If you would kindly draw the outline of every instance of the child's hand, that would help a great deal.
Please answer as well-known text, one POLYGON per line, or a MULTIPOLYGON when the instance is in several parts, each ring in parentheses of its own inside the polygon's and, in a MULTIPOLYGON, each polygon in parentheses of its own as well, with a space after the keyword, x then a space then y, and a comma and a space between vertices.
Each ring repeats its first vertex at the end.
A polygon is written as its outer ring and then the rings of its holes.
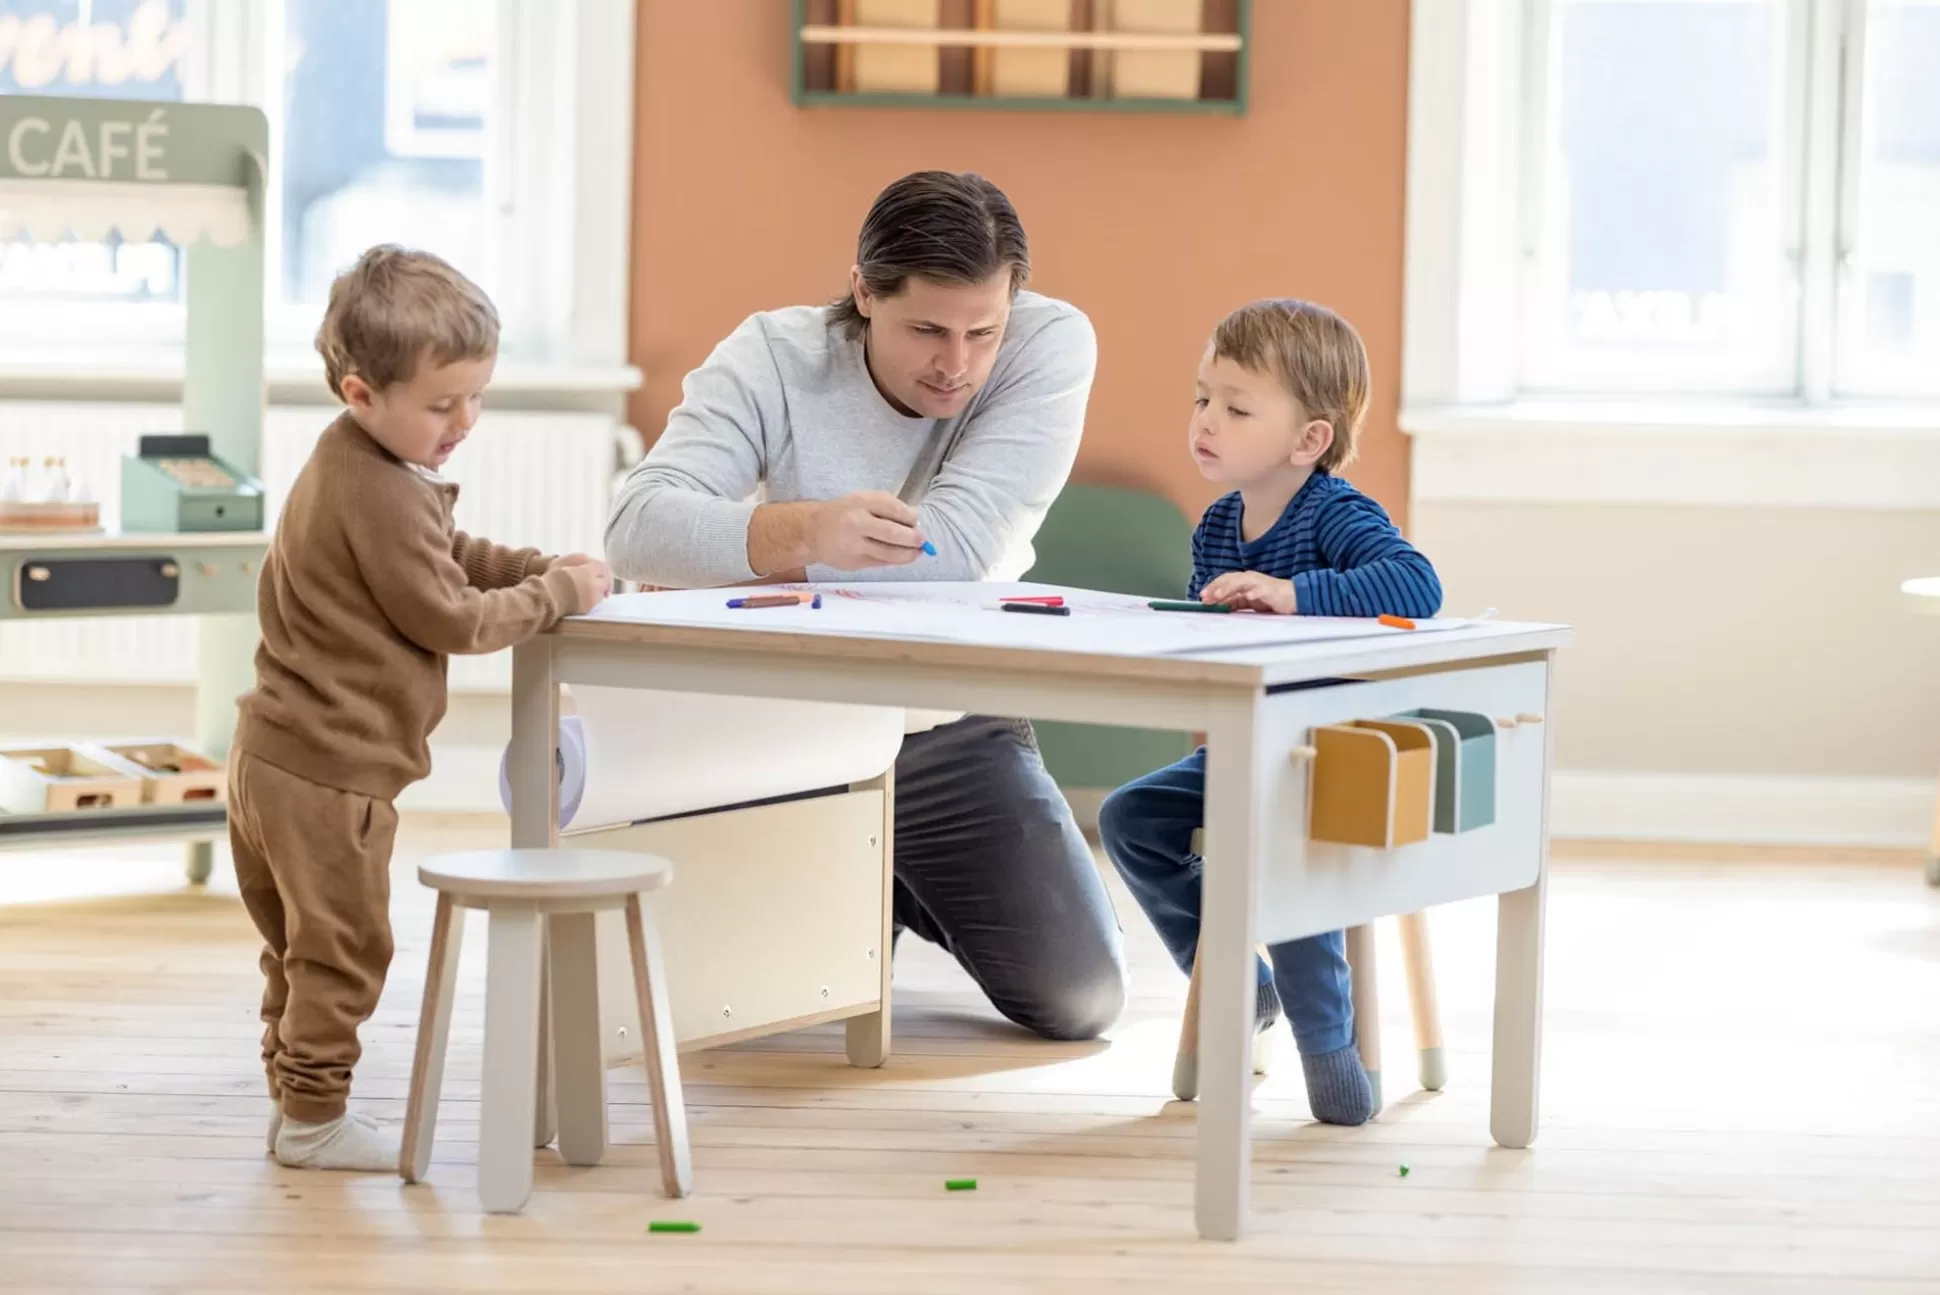
POLYGON ((1267 576, 1257 572, 1229 572, 1213 579, 1201 592, 1201 602, 1227 604, 1238 610, 1290 615, 1296 613, 1296 597, 1292 581, 1267 576))
POLYGON ((553 565, 566 567, 598 563, 599 560, 583 553, 574 553, 561 556, 555 559, 553 565))
POLYGON ((560 559, 558 564, 569 572, 576 596, 573 614, 583 614, 592 610, 608 595, 611 585, 610 571, 604 562, 581 554, 560 559))

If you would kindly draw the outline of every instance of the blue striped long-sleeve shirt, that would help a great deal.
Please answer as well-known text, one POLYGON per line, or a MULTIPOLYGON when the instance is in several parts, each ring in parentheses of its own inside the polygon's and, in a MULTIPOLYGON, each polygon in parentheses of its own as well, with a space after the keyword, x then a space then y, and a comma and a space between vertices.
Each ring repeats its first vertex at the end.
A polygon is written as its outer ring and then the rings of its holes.
POLYGON ((1243 502, 1239 491, 1223 496, 1209 507, 1193 535, 1194 566, 1189 595, 1196 600, 1209 581, 1227 572, 1250 571, 1293 582, 1299 614, 1368 617, 1384 614, 1425 618, 1437 614, 1442 602, 1441 585, 1432 564, 1402 536, 1381 506, 1342 479, 1318 471, 1309 477, 1268 532, 1248 543, 1241 538, 1243 502))

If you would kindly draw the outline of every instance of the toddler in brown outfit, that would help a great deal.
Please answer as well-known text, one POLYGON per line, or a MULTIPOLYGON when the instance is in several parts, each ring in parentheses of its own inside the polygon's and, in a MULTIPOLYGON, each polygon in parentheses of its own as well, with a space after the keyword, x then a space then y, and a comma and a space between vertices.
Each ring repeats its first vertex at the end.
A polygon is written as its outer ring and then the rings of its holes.
POLYGON ((348 408, 322 434, 283 506, 257 588, 261 633, 255 688, 241 698, 229 784, 230 837, 242 900, 265 941, 262 1054, 273 1104, 269 1148, 287 1166, 372 1171, 396 1169, 400 1137, 345 1108, 362 1025, 377 1004, 393 952, 388 906, 396 795, 429 772, 428 736, 445 714, 448 655, 503 650, 599 603, 611 584, 605 564, 584 555, 555 558, 466 535, 453 527, 456 488, 436 472, 472 430, 497 357, 498 318, 486 295, 439 258, 384 246, 373 249, 334 283, 317 343, 331 390, 348 408))

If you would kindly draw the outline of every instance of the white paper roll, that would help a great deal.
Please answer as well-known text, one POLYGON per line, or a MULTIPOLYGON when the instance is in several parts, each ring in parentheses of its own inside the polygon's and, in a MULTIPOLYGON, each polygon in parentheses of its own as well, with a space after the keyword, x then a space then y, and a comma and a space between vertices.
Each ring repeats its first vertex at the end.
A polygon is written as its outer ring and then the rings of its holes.
MULTIPOLYGON (((572 819, 580 806, 586 783, 586 750, 581 721, 578 716, 566 716, 561 719, 558 767, 560 789, 559 800, 560 827, 564 828, 572 819)), ((509 748, 502 756, 499 774, 501 802, 507 813, 511 810, 508 762, 509 748)))
MULTIPOLYGON (((578 715, 562 720, 561 828, 589 829, 701 811, 872 779, 893 765, 904 735, 903 709, 576 686, 572 691, 578 715)), ((501 760, 501 799, 509 808, 510 792, 501 760)))

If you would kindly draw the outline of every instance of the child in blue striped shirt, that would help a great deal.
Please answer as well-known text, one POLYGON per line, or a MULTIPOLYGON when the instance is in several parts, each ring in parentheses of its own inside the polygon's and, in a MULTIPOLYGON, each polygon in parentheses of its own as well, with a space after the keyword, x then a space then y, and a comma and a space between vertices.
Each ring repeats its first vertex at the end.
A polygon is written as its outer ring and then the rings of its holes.
MULTIPOLYGON (((1191 597, 1244 610, 1283 614, 1431 617, 1443 597, 1434 568, 1398 531, 1381 506, 1334 474, 1352 459, 1369 401, 1370 375, 1365 349, 1353 327, 1326 308, 1297 300, 1267 300, 1244 307, 1222 320, 1200 364, 1187 442, 1205 478, 1233 489, 1210 506, 1194 534, 1191 597)), ((1187 758, 1114 791, 1101 808, 1099 826, 1103 847, 1183 972, 1191 973, 1199 935, 1202 863, 1190 846, 1203 820, 1205 748, 1187 758)), ((1342 931, 1274 945, 1259 970, 1257 1029, 1265 1033, 1285 1010, 1300 1051, 1311 1111, 1320 1121, 1357 1126, 1375 1114, 1372 1088, 1359 1059, 1342 931)))

